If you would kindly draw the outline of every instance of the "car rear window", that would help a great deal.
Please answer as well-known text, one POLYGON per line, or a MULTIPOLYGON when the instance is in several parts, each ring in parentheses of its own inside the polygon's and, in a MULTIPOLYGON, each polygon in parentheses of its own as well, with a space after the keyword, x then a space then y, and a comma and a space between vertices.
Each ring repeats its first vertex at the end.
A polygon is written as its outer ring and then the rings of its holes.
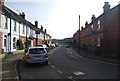
POLYGON ((29 54, 39 54, 46 53, 46 51, 42 48, 33 48, 35 49, 30 49, 29 52, 29 54))

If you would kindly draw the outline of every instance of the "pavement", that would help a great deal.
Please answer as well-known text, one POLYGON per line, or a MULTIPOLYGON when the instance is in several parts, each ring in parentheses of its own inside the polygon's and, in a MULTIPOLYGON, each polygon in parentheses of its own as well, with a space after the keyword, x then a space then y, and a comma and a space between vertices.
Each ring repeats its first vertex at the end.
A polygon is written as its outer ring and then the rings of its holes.
POLYGON ((25 53, 22 51, 20 54, 20 51, 17 55, 17 53, 13 55, 7 56, 6 58, 2 59, 2 80, 0 81, 19 81, 19 77, 17 71, 17 65, 20 61, 20 59, 24 56, 21 54, 25 53))
POLYGON ((118 58, 106 57, 107 56, 98 55, 94 55, 81 49, 80 48, 80 52, 79 54, 79 49, 72 46, 71 45, 71 50, 72 48, 75 52, 76 50, 76 53, 85 58, 89 58, 92 59, 106 62, 116 64, 120 64, 120 59, 118 58))

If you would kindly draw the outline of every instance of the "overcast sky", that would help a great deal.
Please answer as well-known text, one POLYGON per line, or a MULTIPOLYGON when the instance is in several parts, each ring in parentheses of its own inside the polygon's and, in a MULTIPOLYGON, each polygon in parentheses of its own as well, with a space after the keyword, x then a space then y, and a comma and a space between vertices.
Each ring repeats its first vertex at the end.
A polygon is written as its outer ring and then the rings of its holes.
POLYGON ((21 12, 25 12, 26 16, 26 19, 34 24, 34 21, 37 20, 39 24, 39 28, 41 24, 42 26, 43 24, 44 29, 47 29, 47 33, 51 35, 53 37, 51 38, 61 39, 69 37, 72 37, 74 33, 78 30, 79 26, 79 14, 80 16, 80 24, 81 26, 85 26, 85 23, 87 20, 89 24, 91 22, 91 18, 93 14, 97 17, 101 15, 103 12, 104 1, 108 1, 112 8, 117 5, 118 5, 119 0, 5 0, 5 5, 17 13, 21 12))

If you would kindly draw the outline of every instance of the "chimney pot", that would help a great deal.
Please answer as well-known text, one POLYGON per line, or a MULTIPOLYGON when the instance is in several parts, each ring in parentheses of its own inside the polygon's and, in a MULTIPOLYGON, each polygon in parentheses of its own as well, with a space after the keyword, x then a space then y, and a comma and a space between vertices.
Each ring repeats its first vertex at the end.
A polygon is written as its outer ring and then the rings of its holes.
POLYGON ((92 15, 92 19, 91 17, 92 22, 94 22, 96 18, 95 15, 92 15))
POLYGON ((35 27, 38 28, 38 21, 35 21, 35 27))
POLYGON ((104 8, 103 6, 104 12, 108 12, 110 9, 110 7, 109 2, 104 2, 104 8))
POLYGON ((43 26, 41 24, 41 29, 43 32, 43 26))
POLYGON ((86 28, 88 25, 88 21, 86 21, 85 26, 86 28))
POLYGON ((19 14, 24 20, 25 18, 25 13, 23 12, 19 14))

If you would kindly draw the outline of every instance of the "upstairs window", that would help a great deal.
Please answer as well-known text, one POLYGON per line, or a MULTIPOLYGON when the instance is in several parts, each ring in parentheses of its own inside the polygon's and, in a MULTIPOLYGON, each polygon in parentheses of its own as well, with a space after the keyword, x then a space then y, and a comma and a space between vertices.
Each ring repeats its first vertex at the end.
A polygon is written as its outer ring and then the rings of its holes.
POLYGON ((100 20, 99 19, 97 24, 98 26, 97 30, 100 30, 100 20))
POLYGON ((25 34, 25 25, 23 25, 23 34, 25 34))
POLYGON ((14 23, 14 31, 16 31, 16 20, 14 23))
POLYGON ((5 17, 5 25, 4 29, 8 29, 8 19, 9 18, 5 17))
POLYGON ((94 28, 92 24, 91 27, 92 31, 94 28))

